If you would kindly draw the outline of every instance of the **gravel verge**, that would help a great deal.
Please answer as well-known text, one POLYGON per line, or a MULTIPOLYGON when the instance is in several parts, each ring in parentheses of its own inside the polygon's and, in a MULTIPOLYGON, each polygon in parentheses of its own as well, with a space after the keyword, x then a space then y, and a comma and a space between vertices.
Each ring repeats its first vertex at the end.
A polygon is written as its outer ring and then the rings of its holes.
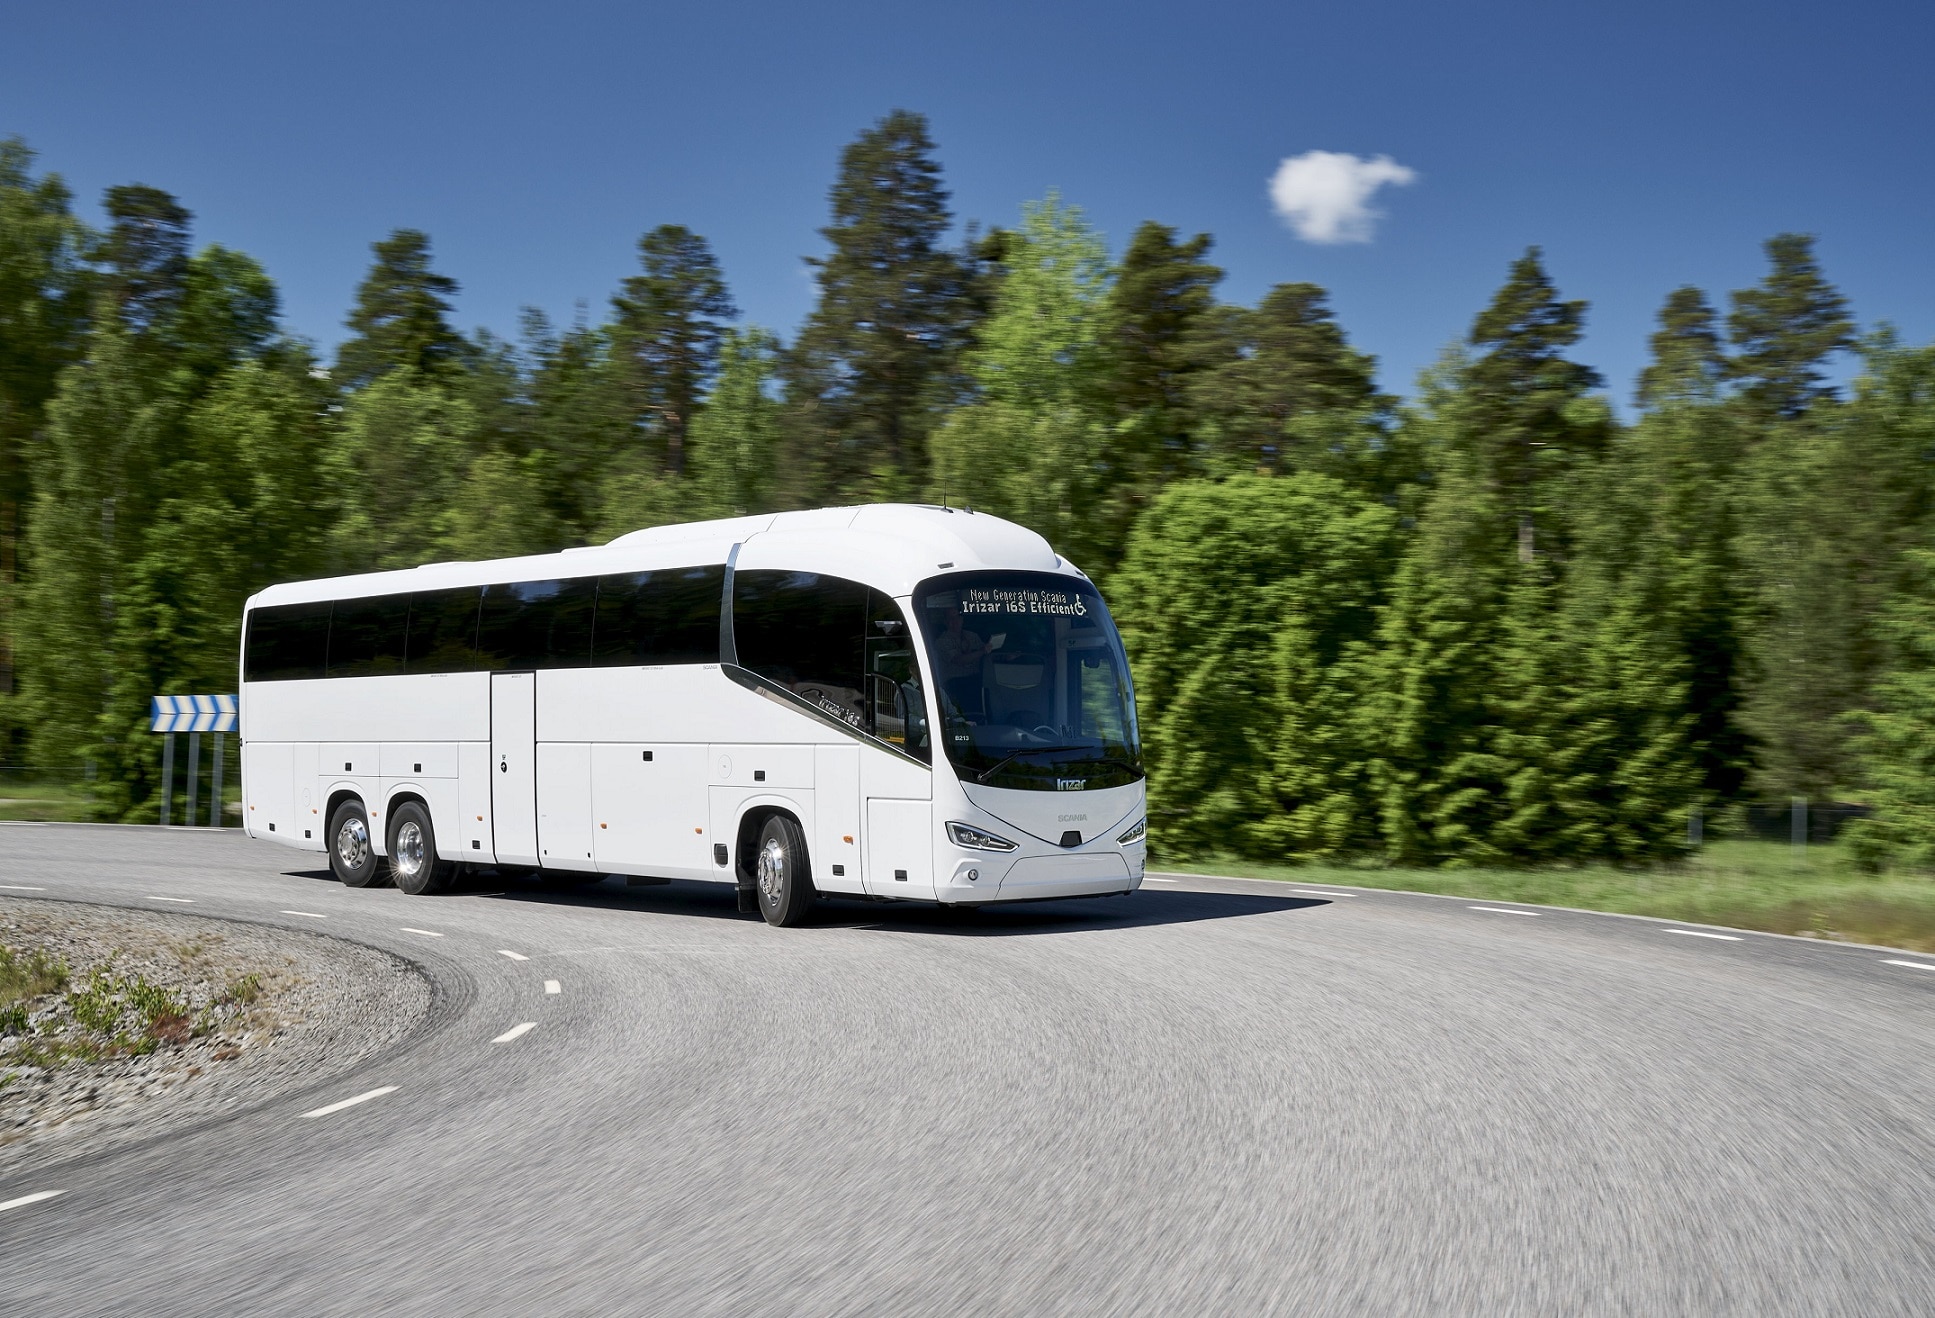
POLYGON ((17 991, 27 965, 64 962, 67 983, 56 989, 43 978, 36 992, 10 1004, 0 993, 0 1174, 62 1160, 257 1104, 285 1091, 341 1071, 403 1039, 426 1017, 433 998, 428 980, 406 962, 374 949, 324 936, 193 916, 10 897, 0 901, 0 948, 11 949, 17 991))

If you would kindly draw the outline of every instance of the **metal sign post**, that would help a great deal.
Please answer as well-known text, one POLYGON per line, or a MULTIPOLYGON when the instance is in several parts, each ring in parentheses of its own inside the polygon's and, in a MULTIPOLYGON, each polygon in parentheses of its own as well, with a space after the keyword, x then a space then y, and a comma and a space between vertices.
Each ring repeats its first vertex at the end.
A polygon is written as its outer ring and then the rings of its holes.
POLYGON ((214 732, 214 761, 211 772, 210 827, 221 825, 224 734, 236 730, 238 701, 234 694, 218 695, 154 696, 151 709, 151 732, 164 734, 160 823, 165 826, 170 820, 173 790, 174 733, 189 733, 189 751, 186 823, 191 826, 196 822, 199 780, 200 734, 214 732))
POLYGON ((174 735, 170 732, 166 735, 163 745, 162 774, 162 790, 160 802, 160 816, 159 821, 162 826, 168 826, 173 790, 174 735))

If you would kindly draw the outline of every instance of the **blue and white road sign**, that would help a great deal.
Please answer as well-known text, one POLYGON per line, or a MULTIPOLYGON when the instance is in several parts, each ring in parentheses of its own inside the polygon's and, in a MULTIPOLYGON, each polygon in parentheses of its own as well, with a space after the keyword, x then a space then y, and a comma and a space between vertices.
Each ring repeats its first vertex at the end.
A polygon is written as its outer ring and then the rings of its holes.
POLYGON ((237 721, 237 696, 233 694, 215 695, 158 695, 153 697, 151 732, 162 733, 185 732, 233 732, 237 721))

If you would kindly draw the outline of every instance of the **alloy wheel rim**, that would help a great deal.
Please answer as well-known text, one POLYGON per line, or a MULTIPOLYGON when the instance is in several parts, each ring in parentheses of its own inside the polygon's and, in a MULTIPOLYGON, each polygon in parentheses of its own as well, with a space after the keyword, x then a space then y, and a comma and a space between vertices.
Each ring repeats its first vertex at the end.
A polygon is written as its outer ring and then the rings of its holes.
POLYGON ((414 822, 406 822, 398 831, 396 842, 392 857, 393 862, 401 873, 407 877, 414 877, 422 867, 424 856, 423 834, 421 828, 414 822))
POLYGON ((353 818, 346 821, 339 831, 337 842, 337 855, 347 869, 352 871, 360 869, 367 860, 370 850, 367 826, 361 818, 353 818))
POLYGON ((777 839, 769 839, 761 850, 757 865, 757 875, 760 891, 769 904, 778 904, 785 880, 785 850, 777 839))

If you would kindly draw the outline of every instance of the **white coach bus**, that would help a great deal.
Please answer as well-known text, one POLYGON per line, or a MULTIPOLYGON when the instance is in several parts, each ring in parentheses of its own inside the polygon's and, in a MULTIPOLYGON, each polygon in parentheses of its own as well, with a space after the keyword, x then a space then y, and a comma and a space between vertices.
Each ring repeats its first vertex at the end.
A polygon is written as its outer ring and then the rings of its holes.
POLYGON ((566 884, 611 875, 734 882, 742 906, 781 926, 799 923, 818 893, 961 904, 1129 893, 1144 876, 1145 790, 1131 678, 1118 633, 1094 585, 1035 533, 986 514, 932 507, 873 505, 720 520, 639 531, 597 548, 276 585, 247 601, 240 710, 246 832, 327 856, 336 875, 353 887, 389 878, 409 894, 437 891, 465 864, 533 872, 566 884))

